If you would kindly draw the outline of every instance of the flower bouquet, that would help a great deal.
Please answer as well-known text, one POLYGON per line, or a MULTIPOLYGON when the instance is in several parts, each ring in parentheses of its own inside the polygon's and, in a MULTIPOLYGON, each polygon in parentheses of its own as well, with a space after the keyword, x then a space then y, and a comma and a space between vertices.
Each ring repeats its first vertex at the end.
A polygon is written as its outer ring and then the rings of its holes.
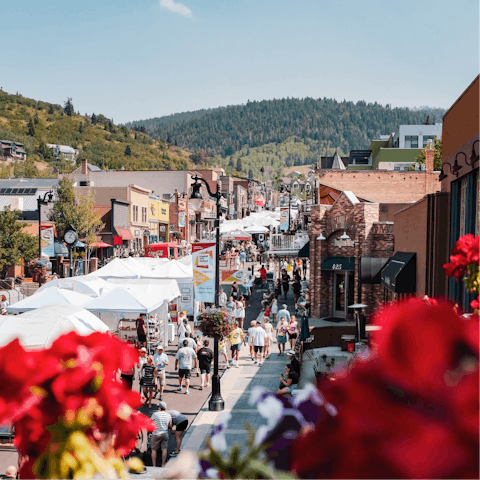
POLYGON ((199 329, 202 331, 203 335, 213 338, 217 338, 220 339, 226 337, 231 333, 232 327, 228 321, 228 317, 226 313, 222 311, 208 311, 203 313, 197 317, 199 321, 199 329))

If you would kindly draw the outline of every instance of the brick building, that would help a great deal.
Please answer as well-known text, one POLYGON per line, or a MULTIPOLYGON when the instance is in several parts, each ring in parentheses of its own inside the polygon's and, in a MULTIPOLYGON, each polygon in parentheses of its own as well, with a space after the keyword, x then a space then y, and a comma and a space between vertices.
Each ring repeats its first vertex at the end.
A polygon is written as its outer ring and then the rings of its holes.
POLYGON ((311 211, 311 223, 309 228, 310 246, 310 285, 312 316, 316 318, 352 318, 353 310, 347 307, 354 303, 364 303, 368 305, 367 313, 385 300, 385 291, 380 282, 380 271, 394 252, 393 225, 391 221, 380 222, 380 204, 367 200, 358 198, 350 191, 342 191, 331 205, 319 204, 313 205, 311 211))

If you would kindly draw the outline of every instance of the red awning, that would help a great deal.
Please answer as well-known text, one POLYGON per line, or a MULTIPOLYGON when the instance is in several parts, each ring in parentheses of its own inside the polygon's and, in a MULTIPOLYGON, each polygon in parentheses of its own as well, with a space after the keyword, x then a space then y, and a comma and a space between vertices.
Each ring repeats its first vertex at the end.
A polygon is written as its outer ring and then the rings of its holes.
POLYGON ((264 200, 260 199, 256 200, 254 200, 254 202, 256 205, 263 206, 265 204, 264 200))
POLYGON ((118 234, 118 236, 120 236, 125 240, 132 240, 133 238, 132 234, 131 233, 128 229, 117 227, 115 227, 115 229, 118 234))

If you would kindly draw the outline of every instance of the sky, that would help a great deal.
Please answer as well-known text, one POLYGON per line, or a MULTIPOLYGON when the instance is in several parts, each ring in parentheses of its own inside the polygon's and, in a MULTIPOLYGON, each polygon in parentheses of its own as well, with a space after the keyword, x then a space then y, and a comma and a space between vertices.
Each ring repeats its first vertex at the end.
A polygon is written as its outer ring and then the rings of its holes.
POLYGON ((119 123, 205 108, 241 104, 249 101, 291 97, 334 98, 338 100, 377 102, 395 107, 450 107, 479 72, 479 0, 134 0, 83 0, 79 2, 60 0, 7 0, 2 6, 0 86, 7 92, 62 105, 71 96, 76 111, 82 114, 101 113, 119 123))

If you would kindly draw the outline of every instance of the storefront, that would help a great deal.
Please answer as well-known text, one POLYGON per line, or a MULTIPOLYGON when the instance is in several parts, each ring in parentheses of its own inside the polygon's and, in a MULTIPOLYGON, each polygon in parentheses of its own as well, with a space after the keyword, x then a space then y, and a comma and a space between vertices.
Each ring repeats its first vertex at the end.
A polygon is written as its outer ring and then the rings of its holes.
POLYGON ((159 206, 158 220, 159 230, 159 242, 168 242, 169 238, 169 225, 170 217, 169 210, 170 206, 169 202, 160 199, 159 206))

